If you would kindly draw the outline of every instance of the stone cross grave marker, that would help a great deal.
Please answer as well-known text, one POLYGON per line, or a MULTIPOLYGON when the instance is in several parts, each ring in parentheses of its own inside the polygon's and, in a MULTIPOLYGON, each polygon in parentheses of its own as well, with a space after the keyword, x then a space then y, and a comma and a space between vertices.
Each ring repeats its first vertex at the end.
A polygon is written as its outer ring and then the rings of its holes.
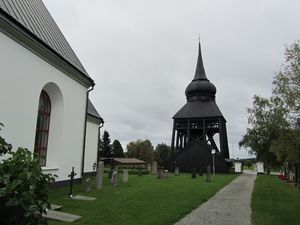
POLYGON ((211 182, 211 167, 209 164, 207 167, 207 175, 206 180, 207 182, 211 182))
POLYGON ((123 180, 124 184, 126 182, 128 182, 128 171, 129 170, 125 169, 123 171, 123 180))
POLYGON ((73 180, 76 175, 77 175, 74 171, 74 167, 73 165, 71 173, 67 176, 70 177, 70 186, 69 197, 72 198, 73 196, 73 180))
POLYGON ((101 190, 102 188, 103 178, 104 166, 104 162, 102 161, 101 160, 98 164, 98 166, 96 176, 96 190, 101 190))
POLYGON ((118 185, 118 179, 117 181, 118 177, 118 172, 114 171, 112 174, 111 183, 111 185, 115 187, 116 186, 118 185))

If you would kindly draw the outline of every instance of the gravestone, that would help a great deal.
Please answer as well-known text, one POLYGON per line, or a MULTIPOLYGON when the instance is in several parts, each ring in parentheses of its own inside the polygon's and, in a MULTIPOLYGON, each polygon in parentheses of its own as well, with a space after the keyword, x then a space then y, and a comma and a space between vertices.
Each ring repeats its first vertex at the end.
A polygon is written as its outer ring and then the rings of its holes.
POLYGON ((104 162, 102 161, 101 160, 98 164, 98 166, 96 176, 96 190, 101 190, 102 188, 103 177, 104 167, 104 162))
POLYGON ((234 166, 235 165, 234 169, 235 167, 235 173, 242 173, 242 163, 240 162, 235 162, 234 166))
POLYGON ((156 161, 152 163, 152 172, 153 174, 157 174, 157 162, 156 161))
POLYGON ((45 219, 46 218, 59 221, 66 222, 74 222, 82 217, 80 216, 71 214, 58 211, 50 210, 48 210, 46 215, 44 212, 42 215, 45 219))
POLYGON ((179 176, 179 169, 180 168, 176 167, 174 172, 175 176, 179 176))
POLYGON ((138 172, 138 176, 142 176, 143 174, 141 169, 139 169, 138 172))
POLYGON ((193 168, 192 171, 192 179, 196 179, 196 168, 193 168))
POLYGON ((111 185, 115 187, 116 186, 118 185, 118 179, 117 181, 118 177, 118 172, 114 171, 112 174, 111 183, 111 185))
POLYGON ((147 169, 150 173, 151 171, 152 167, 151 169, 151 164, 147 164, 147 169))
POLYGON ((206 182, 211 182, 211 167, 209 164, 207 167, 207 173, 206 182))
POLYGON ((91 201, 96 200, 96 198, 94 197, 88 196, 78 195, 74 195, 76 196, 72 196, 74 197, 71 199, 76 200, 91 201))
POLYGON ((92 182, 91 178, 85 178, 84 181, 84 191, 86 192, 90 192, 92 189, 92 182))
POLYGON ((256 163, 257 169, 257 174, 263 174, 264 172, 264 163, 260 162, 258 162, 256 163))
POLYGON ((126 182, 128 182, 128 171, 129 170, 125 169, 123 171, 123 180, 124 184, 126 182))
POLYGON ((158 172, 158 177, 156 178, 162 179, 170 177, 169 176, 168 170, 166 170, 160 169, 158 172))
POLYGON ((199 171, 199 176, 203 176, 203 173, 201 168, 199 171))

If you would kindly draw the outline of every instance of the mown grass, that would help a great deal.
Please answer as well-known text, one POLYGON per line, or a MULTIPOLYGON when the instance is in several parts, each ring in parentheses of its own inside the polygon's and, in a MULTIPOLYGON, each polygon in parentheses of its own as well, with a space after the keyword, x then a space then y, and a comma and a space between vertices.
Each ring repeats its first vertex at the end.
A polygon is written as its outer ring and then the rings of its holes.
MULTIPOLYGON (((173 224, 204 202, 206 201, 224 186, 232 181, 237 175, 232 174, 216 175, 211 182, 206 182, 204 176, 196 179, 191 179, 191 175, 183 174, 179 176, 171 176, 167 179, 158 179, 154 176, 150 175, 140 177, 136 176, 129 176, 129 183, 122 183, 117 187, 111 187, 108 178, 104 177, 104 186, 102 190, 98 192, 94 191, 87 193, 82 192, 82 188, 79 184, 75 186, 75 193, 77 194, 93 196, 97 198, 95 201, 84 201, 74 200, 67 198, 68 188, 61 188, 54 190, 49 193, 51 203, 63 205, 62 211, 83 216, 82 218, 74 223, 74 225, 141 225, 169 225, 173 224)), ((70 224, 55 221, 50 221, 50 225, 55 225, 70 224)))
POLYGON ((249 166, 245 166, 244 164, 243 169, 244 170, 250 170, 255 171, 256 169, 257 168, 253 165, 249 166))
POLYGON ((281 180, 277 176, 271 175, 262 175, 257 177, 252 197, 252 201, 251 205, 252 211, 252 221, 253 225, 293 225, 300 224, 300 190, 291 184, 281 180))

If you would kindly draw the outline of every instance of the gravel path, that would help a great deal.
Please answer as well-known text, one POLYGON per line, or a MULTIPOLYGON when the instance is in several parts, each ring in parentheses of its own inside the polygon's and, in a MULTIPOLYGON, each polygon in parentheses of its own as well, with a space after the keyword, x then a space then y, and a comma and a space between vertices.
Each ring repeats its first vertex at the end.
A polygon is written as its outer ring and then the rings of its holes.
POLYGON ((243 173, 237 178, 218 192, 216 195, 211 198, 205 203, 199 207, 194 210, 189 214, 174 225, 251 225, 251 195, 253 190, 254 182, 256 178, 256 174, 247 173, 243 173))

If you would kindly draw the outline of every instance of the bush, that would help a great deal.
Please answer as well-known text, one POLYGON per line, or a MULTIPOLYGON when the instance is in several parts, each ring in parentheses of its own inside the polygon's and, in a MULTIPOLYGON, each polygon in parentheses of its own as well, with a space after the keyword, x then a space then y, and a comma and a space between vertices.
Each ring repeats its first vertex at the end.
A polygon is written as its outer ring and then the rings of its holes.
POLYGON ((0 154, 8 154, 8 158, 0 162, 0 218, 1 224, 21 225, 34 224, 48 224, 46 220, 42 217, 42 213, 46 212, 46 209, 50 207, 48 200, 48 185, 54 181, 54 177, 50 174, 43 174, 37 157, 33 157, 33 154, 28 149, 20 148, 15 152, 11 151, 11 145, 6 143, 4 139, 0 137, 0 154))

